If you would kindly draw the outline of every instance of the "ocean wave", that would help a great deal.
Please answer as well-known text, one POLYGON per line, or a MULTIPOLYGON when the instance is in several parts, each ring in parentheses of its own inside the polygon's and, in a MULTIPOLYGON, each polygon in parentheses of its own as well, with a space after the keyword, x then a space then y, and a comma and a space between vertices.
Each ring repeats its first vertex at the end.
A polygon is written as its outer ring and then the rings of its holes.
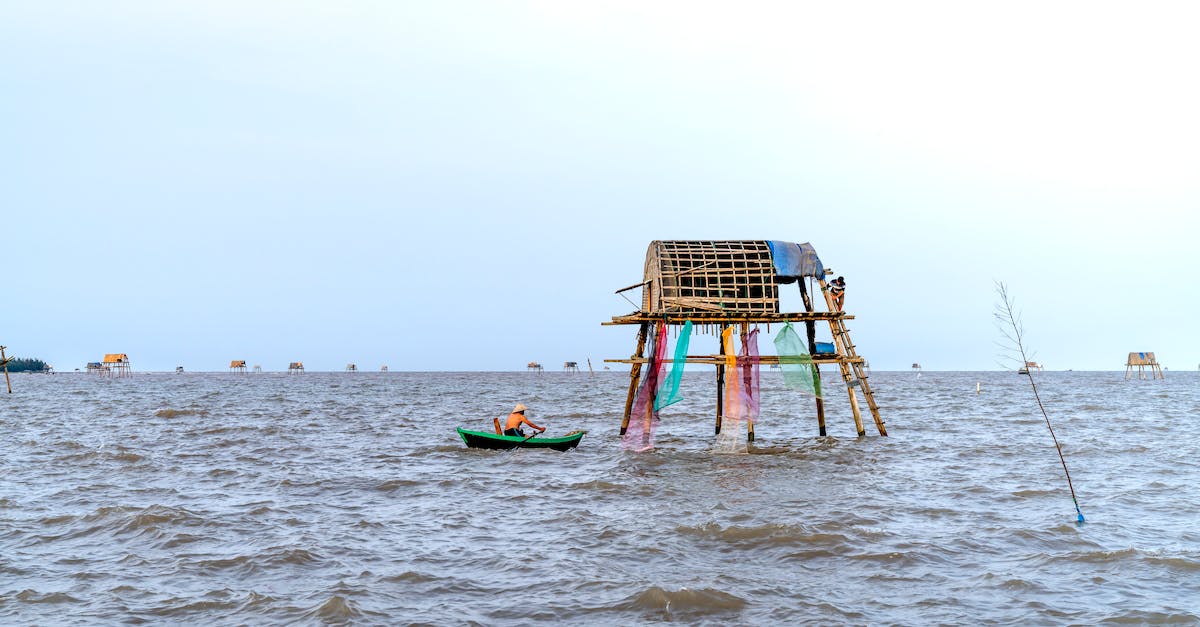
POLYGON ((157 411, 152 414, 156 417, 163 418, 174 418, 184 416, 196 415, 201 416, 206 416, 208 412, 201 409, 181 409, 165 408, 157 411))
POLYGON ((1194 625, 1200 621, 1200 614, 1185 611, 1177 612, 1163 612, 1135 610, 1116 614, 1112 614, 1100 619, 1097 623, 1108 624, 1153 625, 1194 625))
MULTIPOLYGON (((42 593, 32 589, 25 589, 10 596, 12 599, 23 603, 42 604, 83 603, 83 601, 63 592, 52 592, 42 593)), ((0 595, 0 602, 5 597, 0 595)))
POLYGON ((845 545, 850 539, 842 534, 817 531, 801 525, 783 524, 772 524, 756 526, 722 526, 714 522, 699 526, 680 526, 675 528, 675 532, 681 536, 698 538, 747 547, 766 546, 790 546, 798 544, 811 545, 845 545))
POLYGON ((303 614, 305 618, 318 620, 327 624, 344 624, 362 616, 364 614, 348 600, 343 597, 335 595, 303 614))
POLYGON ((661 613, 666 618, 710 617, 714 614, 736 613, 745 609, 748 603, 745 599, 724 591, 710 588, 667 590, 657 586, 653 586, 628 598, 613 608, 643 612, 661 613))

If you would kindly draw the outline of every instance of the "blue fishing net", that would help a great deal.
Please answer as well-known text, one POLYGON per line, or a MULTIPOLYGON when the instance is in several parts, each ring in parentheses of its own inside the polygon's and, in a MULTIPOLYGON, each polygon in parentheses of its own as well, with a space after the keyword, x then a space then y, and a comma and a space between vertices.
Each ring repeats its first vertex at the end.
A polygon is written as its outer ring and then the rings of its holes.
POLYGON ((683 326, 676 344, 671 371, 661 387, 655 401, 655 413, 664 408, 681 400, 680 386, 685 364, 693 324, 689 319, 683 326))

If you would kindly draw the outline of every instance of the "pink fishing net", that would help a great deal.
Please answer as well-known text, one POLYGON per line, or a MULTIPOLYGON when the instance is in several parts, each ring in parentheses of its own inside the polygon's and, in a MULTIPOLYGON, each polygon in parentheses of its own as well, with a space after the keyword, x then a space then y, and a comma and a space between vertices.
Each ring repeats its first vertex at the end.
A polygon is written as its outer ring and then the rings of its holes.
POLYGON ((622 447, 627 450, 643 451, 653 448, 655 433, 659 419, 658 413, 655 409, 655 399, 665 367, 664 360, 667 341, 667 329, 665 324, 659 324, 656 335, 651 359, 646 374, 636 394, 630 417, 629 425, 622 439, 622 447))
POLYGON ((742 349, 740 355, 734 351, 733 328, 729 327, 722 332, 722 342, 724 347, 726 371, 723 395, 723 406, 721 431, 717 439, 717 451, 732 452, 745 449, 745 437, 742 433, 743 422, 755 423, 759 415, 759 353, 757 343, 758 329, 751 330, 742 340, 742 349))

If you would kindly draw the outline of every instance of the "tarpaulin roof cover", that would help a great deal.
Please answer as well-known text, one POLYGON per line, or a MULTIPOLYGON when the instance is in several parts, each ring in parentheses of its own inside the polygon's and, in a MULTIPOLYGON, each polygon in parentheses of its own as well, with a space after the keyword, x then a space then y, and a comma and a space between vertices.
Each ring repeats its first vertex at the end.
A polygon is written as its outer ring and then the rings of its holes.
POLYGON ((811 244, 807 243, 798 244, 789 242, 767 240, 777 275, 781 283, 790 283, 802 277, 824 278, 825 273, 823 265, 811 244))

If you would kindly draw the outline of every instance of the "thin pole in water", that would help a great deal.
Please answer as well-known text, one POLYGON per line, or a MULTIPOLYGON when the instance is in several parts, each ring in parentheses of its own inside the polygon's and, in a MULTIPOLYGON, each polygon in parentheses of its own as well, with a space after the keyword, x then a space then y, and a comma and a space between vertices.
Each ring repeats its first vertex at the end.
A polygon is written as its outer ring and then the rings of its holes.
MULTIPOLYGON (((995 316, 998 322, 998 326, 1007 339, 1011 342, 1020 356, 1022 365, 1029 360, 1023 345, 1023 332, 1014 312, 1012 300, 1008 295, 1006 286, 1000 282, 996 282, 996 288, 1002 302, 996 306, 995 316)), ((1077 514, 1077 523, 1082 524, 1085 520, 1078 503, 1071 478, 1062 452, 1062 448, 1057 439, 1043 404, 1030 368, 1026 368, 1024 374, 1028 377, 1038 405, 1042 413, 1063 467, 1077 514)))

